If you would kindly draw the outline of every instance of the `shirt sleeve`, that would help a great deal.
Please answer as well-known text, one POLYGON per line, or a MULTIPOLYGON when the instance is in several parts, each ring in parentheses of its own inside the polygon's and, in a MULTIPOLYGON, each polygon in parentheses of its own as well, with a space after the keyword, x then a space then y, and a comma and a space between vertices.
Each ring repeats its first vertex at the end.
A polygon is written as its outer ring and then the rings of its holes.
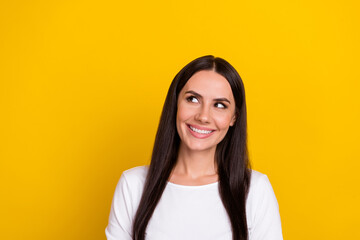
POLYGON ((278 203, 274 193, 273 189, 267 176, 263 174, 258 180, 256 184, 253 199, 254 203, 253 207, 252 226, 251 232, 249 235, 249 240, 283 240, 281 223, 278 203))
POLYGON ((127 182, 124 174, 123 173, 116 187, 114 195, 112 202, 111 207, 109 218, 108 225, 105 230, 105 233, 108 240, 132 240, 132 217, 133 215, 131 210, 132 208, 132 202, 129 186, 127 182))

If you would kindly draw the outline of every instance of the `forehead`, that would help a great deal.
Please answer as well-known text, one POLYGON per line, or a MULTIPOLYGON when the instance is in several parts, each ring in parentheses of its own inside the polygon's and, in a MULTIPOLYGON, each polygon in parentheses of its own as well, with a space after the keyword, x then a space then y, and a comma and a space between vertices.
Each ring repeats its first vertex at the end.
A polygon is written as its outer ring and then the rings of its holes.
POLYGON ((233 97, 233 94, 229 83, 226 78, 212 70, 201 70, 203 71, 196 72, 187 82, 182 90, 183 93, 189 90, 194 91, 205 97, 207 96, 217 98, 225 97, 232 101, 233 97))

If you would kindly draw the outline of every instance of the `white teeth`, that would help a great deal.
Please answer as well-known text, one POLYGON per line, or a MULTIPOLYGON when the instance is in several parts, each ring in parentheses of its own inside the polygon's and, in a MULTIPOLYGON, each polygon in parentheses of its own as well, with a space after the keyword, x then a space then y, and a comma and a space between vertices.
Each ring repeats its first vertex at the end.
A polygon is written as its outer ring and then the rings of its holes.
POLYGON ((191 126, 190 125, 191 130, 195 131, 195 132, 203 134, 208 134, 212 132, 212 131, 203 130, 197 129, 191 126))

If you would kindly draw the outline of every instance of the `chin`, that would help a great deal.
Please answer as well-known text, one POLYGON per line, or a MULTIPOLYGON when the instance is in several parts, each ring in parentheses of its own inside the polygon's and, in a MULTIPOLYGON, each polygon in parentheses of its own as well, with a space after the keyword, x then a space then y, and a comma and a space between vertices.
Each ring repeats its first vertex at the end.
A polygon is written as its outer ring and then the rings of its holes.
POLYGON ((194 151, 204 151, 211 150, 217 147, 215 146, 217 145, 212 145, 200 143, 188 143, 190 144, 185 144, 187 149, 194 151))

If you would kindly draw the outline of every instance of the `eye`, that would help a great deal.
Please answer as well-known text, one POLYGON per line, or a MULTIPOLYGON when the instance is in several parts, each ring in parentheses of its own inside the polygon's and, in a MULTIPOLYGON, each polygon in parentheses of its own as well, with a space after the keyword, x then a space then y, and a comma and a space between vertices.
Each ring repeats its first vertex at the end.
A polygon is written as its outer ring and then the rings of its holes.
POLYGON ((217 103, 215 103, 215 107, 223 109, 226 109, 228 107, 224 104, 219 102, 217 103))
POLYGON ((185 99, 189 102, 198 103, 199 102, 197 98, 195 96, 191 96, 185 99))

